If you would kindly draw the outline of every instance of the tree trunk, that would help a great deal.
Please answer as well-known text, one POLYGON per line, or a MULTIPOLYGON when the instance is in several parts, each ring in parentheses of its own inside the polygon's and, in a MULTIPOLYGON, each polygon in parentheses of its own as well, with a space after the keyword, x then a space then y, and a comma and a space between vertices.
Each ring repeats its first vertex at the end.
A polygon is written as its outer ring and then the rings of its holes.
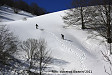
POLYGON ((29 63, 28 74, 31 75, 31 71, 30 70, 32 67, 32 59, 28 59, 29 63))
POLYGON ((40 60, 40 75, 42 74, 42 57, 40 60))
POLYGON ((112 43, 111 36, 111 30, 110 19, 111 19, 110 16, 110 4, 109 2, 108 11, 106 12, 107 14, 106 13, 107 19, 107 41, 108 43, 112 43))
POLYGON ((42 49, 39 51, 41 51, 40 56, 40 75, 42 75, 42 49))
POLYGON ((81 16, 81 20, 82 24, 82 29, 86 29, 85 28, 83 17, 83 10, 82 6, 80 12, 81 16))

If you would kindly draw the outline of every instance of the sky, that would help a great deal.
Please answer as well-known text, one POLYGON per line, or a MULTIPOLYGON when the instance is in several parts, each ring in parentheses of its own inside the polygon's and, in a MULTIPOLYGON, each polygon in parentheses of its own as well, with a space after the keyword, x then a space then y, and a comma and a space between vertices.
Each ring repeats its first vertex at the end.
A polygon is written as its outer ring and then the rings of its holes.
POLYGON ((71 0, 22 0, 28 3, 29 4, 32 2, 34 2, 38 4, 38 6, 39 6, 47 10, 47 12, 55 12, 65 10, 69 8, 71 3, 71 0))

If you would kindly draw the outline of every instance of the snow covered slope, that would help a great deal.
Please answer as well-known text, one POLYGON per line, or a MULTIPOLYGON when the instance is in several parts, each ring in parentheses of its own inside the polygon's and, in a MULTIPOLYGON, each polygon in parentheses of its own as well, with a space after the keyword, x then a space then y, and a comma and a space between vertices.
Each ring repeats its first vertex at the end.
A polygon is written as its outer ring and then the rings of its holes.
POLYGON ((25 20, 27 18, 33 17, 35 16, 27 12, 19 10, 19 13, 18 14, 14 13, 14 11, 11 7, 7 6, 1 6, 0 9, 0 21, 3 22, 9 21, 22 20, 20 19, 25 20))
MULTIPOLYGON (((59 11, 61 12, 57 12, 40 16, 35 17, 31 18, 29 18, 26 20, 19 20, 7 22, 0 22, 0 25, 7 25, 11 31, 13 31, 16 36, 18 36, 19 39, 23 41, 29 38, 37 38, 35 39, 44 38, 47 42, 48 48, 50 49, 52 53, 51 56, 58 60, 54 60, 54 63, 49 66, 52 67, 52 70, 56 70, 58 71, 58 75, 94 75, 108 75, 105 73, 104 66, 104 61, 101 55, 100 49, 101 50, 106 50, 105 46, 101 45, 99 45, 99 41, 98 41, 94 39, 88 39, 87 37, 91 35, 85 30, 86 31, 81 30, 79 26, 66 28, 63 28, 64 24, 61 16, 62 16, 65 14, 64 11, 59 11), (59 72, 64 70, 65 71, 74 71, 72 70, 79 71, 88 71, 93 73, 61 73, 59 72), (61 39, 61 34, 64 34, 65 38, 65 40, 61 39), (40 29, 36 29, 36 24, 38 24, 39 28, 40 29)), ((51 74, 57 75, 57 73, 53 73, 51 74)), ((16 16, 12 16, 15 18, 16 18, 16 16)), ((100 37, 99 37, 100 39, 102 38, 100 37)))

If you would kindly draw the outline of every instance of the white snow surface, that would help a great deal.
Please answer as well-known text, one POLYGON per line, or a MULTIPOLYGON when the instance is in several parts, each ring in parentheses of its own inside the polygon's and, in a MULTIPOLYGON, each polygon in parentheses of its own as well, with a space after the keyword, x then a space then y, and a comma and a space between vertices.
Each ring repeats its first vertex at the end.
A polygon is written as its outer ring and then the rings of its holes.
POLYGON ((6 22, 18 20, 24 20, 28 18, 34 17, 35 16, 29 13, 24 11, 18 10, 18 14, 14 13, 14 11, 11 7, 4 5, 5 6, 1 6, 0 9, 0 22, 6 22))
MULTIPOLYGON (((7 20, 8 21, 4 20, 3 22, 0 22, 0 25, 7 25, 9 29, 13 32, 14 32, 14 36, 15 34, 19 39, 23 41, 29 38, 34 38, 36 39, 43 38, 46 40, 48 48, 51 52, 51 56, 56 59, 60 59, 58 61, 54 60, 54 63, 50 65, 52 71, 53 70, 57 70, 58 72, 63 70, 66 71, 74 71, 72 70, 81 71, 90 70, 93 72, 91 73, 52 73, 50 74, 57 75, 64 75, 62 74, 69 75, 108 75, 105 73, 104 66, 107 65, 104 61, 101 53, 100 50, 106 50, 106 47, 102 44, 103 45, 99 45, 101 40, 103 39, 102 37, 99 37, 100 40, 93 39, 88 39, 88 38, 91 34, 86 31, 87 30, 82 30, 81 31, 80 26, 76 26, 67 28, 64 28, 62 27, 66 25, 64 24, 61 16, 65 15, 65 13, 63 13, 67 10, 64 11, 61 11, 44 15, 31 18, 27 18, 27 20, 21 20, 23 19, 17 20, 21 17, 19 16, 11 13, 11 14, 12 15, 8 14, 9 18, 11 15, 15 21, 7 20), (65 40, 64 41, 61 37, 61 34, 64 34, 65 38, 65 40), (38 24, 39 28, 37 30, 36 28, 36 24, 38 24)), ((23 53, 20 55, 24 55, 24 52, 20 52, 23 53)), ((3 11, 6 13, 8 12, 3 11)), ((22 14, 27 14, 25 13, 24 13, 22 14)))

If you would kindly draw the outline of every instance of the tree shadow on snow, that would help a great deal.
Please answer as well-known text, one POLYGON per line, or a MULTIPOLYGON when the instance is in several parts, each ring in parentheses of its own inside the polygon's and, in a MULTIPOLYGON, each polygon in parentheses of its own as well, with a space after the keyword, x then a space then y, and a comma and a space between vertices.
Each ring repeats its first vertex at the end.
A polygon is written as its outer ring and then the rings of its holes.
POLYGON ((10 21, 14 21, 15 20, 2 16, 0 16, 1 19, 10 20, 10 21))
POLYGON ((51 64, 60 66, 68 64, 69 62, 66 61, 61 59, 52 58, 51 63, 51 64))
POLYGON ((33 16, 22 13, 19 13, 17 14, 29 17, 33 17, 33 16))

